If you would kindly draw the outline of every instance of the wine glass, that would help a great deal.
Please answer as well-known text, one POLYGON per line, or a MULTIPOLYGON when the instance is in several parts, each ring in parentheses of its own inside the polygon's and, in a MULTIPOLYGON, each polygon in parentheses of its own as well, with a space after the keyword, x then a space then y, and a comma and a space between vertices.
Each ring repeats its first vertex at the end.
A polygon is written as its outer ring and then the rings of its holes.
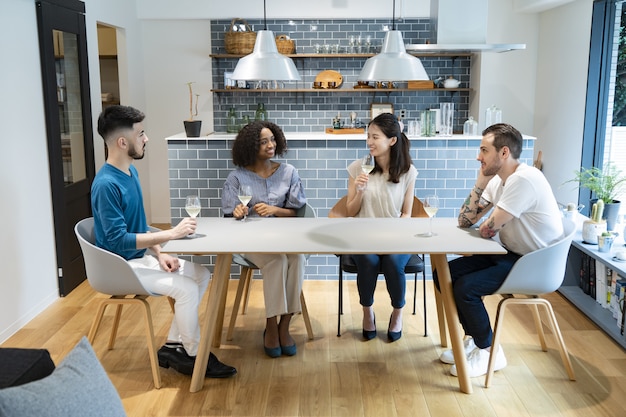
MULTIPOLYGON (((200 198, 196 195, 190 195, 186 197, 185 206, 186 211, 190 217, 195 219, 199 214, 201 210, 200 198)), ((195 237, 195 233, 193 233, 188 235, 188 237, 195 237)))
MULTIPOLYGON (((373 170, 375 166, 375 162, 374 157, 369 152, 368 154, 364 156, 361 160, 361 169, 364 174, 368 174, 373 170)), ((359 186, 358 189, 361 190, 365 190, 367 187, 367 185, 363 186, 359 186)))
POLYGON ((424 233, 420 236, 428 237, 437 236, 432 230, 432 219, 436 214, 438 210, 439 206, 439 200, 437 195, 428 195, 424 201, 424 210, 428 215, 430 219, 430 231, 424 233))
MULTIPOLYGON (((241 203, 245 206, 247 206, 250 201, 252 197, 252 191, 251 186, 241 184, 238 190, 238 197, 241 203)), ((246 221, 247 216, 244 212, 244 216, 242 220, 242 221, 246 221)))

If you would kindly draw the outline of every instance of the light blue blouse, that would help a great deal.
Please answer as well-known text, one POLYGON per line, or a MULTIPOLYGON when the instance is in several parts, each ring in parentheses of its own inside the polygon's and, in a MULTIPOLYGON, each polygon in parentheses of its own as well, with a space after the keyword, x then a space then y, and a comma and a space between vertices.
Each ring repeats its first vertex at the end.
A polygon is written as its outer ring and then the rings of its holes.
MULTIPOLYGON (((256 204, 262 202, 275 206, 283 208, 298 209, 306 204, 306 199, 301 180, 296 169, 292 165, 285 163, 280 163, 278 168, 269 178, 264 178, 245 168, 239 167, 228 175, 222 190, 222 209, 225 216, 231 216, 235 207, 240 204, 238 197, 239 184, 246 184, 252 186, 252 198, 248 205, 250 209, 256 204)), ((249 216, 259 216, 254 210, 249 210, 249 216)))

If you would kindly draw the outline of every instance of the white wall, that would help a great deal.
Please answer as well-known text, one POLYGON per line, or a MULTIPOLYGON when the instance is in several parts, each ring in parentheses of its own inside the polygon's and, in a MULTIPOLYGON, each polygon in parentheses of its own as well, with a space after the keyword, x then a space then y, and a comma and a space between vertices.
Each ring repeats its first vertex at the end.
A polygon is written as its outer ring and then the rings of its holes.
POLYGON ((582 137, 586 96, 586 80, 588 68, 592 2, 588 0, 577 0, 558 8, 544 12, 540 17, 539 35, 540 43, 537 67, 536 97, 534 105, 534 134, 539 138, 535 147, 543 152, 543 171, 551 184, 557 199, 560 203, 577 202, 579 191, 570 184, 562 185, 566 181, 571 179, 580 166, 582 150, 582 137))
MULTIPOLYGON (((4 155, 0 170, 4 204, 0 205, 0 215, 4 222, 0 240, 0 251, 4 260, 0 283, 0 343, 23 326, 58 297, 54 243, 35 7, 34 0, 4 0, 0 21, 0 56, 4 57, 0 71, 0 133, 4 155)), ((207 93, 210 87, 209 19, 234 17, 257 18, 263 15, 259 0, 218 3, 204 0, 155 1, 137 0, 138 6, 127 0, 86 0, 87 34, 94 128, 101 109, 96 22, 118 27, 121 101, 146 111, 146 127, 150 140, 146 159, 138 163, 151 222, 169 221, 169 201, 165 136, 182 131, 181 122, 187 111, 186 81, 198 81, 197 87, 207 93), (242 13, 255 8, 260 10, 255 13, 242 13)), ((571 172, 579 164, 591 1, 580 0, 540 15, 515 15, 511 5, 514 0, 490 0, 488 42, 528 43, 528 51, 517 51, 481 59, 481 95, 503 107, 505 119, 519 126, 526 133, 540 137, 536 146, 544 151, 545 172, 553 184, 561 184, 557 172, 571 172)), ((390 16, 390 6, 374 0, 328 0, 307 4, 285 0, 269 0, 267 7, 274 19, 309 15, 332 18, 350 13, 349 18, 390 16)), ((425 17, 429 15, 428 2, 397 1, 397 9, 419 3, 407 17, 425 17)), ((210 129, 210 95, 202 97, 203 133, 210 129)), ((94 132, 97 169, 103 162, 102 139, 94 132)))

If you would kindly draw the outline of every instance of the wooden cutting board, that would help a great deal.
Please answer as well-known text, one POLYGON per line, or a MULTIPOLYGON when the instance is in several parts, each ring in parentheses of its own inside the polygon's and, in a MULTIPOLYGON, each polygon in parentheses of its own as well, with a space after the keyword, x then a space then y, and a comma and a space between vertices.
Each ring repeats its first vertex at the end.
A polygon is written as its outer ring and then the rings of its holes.
POLYGON ((315 81, 318 81, 322 83, 322 88, 328 88, 328 82, 333 80, 336 84, 335 88, 339 88, 343 81, 343 77, 338 71, 330 70, 324 70, 317 74, 315 81))
POLYGON ((347 128, 335 129, 331 127, 327 127, 325 130, 326 133, 331 134, 356 134, 365 133, 365 128, 347 128))

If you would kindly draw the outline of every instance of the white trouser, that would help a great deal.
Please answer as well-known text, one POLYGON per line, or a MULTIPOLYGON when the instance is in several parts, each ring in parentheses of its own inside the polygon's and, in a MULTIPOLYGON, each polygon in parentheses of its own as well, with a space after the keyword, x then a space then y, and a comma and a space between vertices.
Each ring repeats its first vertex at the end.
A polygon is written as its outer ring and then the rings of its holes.
POLYGON ((145 255, 144 257, 130 260, 130 265, 136 269, 149 269, 155 272, 138 274, 141 282, 145 288, 151 292, 171 297, 175 300, 175 311, 168 337, 168 341, 181 341, 188 355, 196 357, 200 336, 198 316, 198 306, 208 286, 210 275, 208 269, 201 265, 179 259, 180 267, 177 271, 171 273, 162 270, 156 258, 151 255, 145 255))
POLYGON ((263 285, 266 317, 269 318, 286 314, 299 313, 301 309, 300 297, 304 275, 306 259, 304 255, 300 254, 244 254, 244 257, 252 262, 260 268, 263 279, 263 285))

